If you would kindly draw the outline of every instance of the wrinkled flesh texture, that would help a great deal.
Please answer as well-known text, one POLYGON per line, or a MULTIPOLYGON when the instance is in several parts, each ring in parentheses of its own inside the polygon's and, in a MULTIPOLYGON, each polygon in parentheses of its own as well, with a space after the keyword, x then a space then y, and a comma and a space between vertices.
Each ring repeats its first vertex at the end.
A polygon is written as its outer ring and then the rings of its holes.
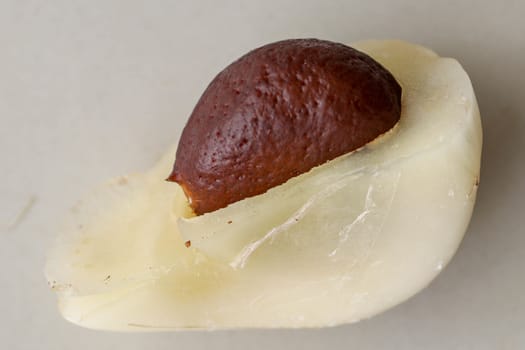
POLYGON ((247 54, 223 70, 211 83, 203 94, 189 119, 180 139, 173 171, 169 178, 182 186, 196 214, 211 212, 248 197, 260 194, 314 167, 361 147, 393 127, 400 118, 401 88, 392 75, 383 67, 367 55, 345 45, 313 39, 296 39, 282 41, 264 46, 247 54))
POLYGON ((184 218, 190 212, 182 190, 176 184, 159 181, 170 166, 172 151, 148 173, 118 179, 102 187, 78 208, 50 256, 47 268, 48 283, 58 292, 60 310, 66 319, 86 327, 116 330, 166 330, 196 328, 269 327, 322 327, 357 321, 374 315, 403 301, 426 286, 451 259, 467 227, 474 204, 480 167, 481 127, 475 97, 468 77, 456 61, 440 58, 424 48, 397 41, 372 41, 355 44, 357 48, 369 54, 390 70, 403 87, 403 110, 400 122, 392 131, 360 150, 333 160, 260 195, 243 200, 215 212, 192 218, 184 218), (191 249, 183 244, 191 239, 191 249))

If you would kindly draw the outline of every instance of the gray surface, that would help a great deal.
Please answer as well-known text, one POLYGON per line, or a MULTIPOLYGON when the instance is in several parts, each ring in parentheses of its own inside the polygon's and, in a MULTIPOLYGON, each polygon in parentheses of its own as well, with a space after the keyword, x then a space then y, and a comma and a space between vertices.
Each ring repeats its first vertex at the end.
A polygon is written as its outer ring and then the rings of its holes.
POLYGON ((0 145, 2 168, 0 186, 0 348, 9 349, 294 349, 342 348, 371 349, 525 349, 525 213, 525 161, 525 26, 522 21, 524 1, 377 1, 370 5, 362 1, 335 1, 324 4, 307 1, 261 1, 257 4, 207 1, 197 5, 179 1, 83 1, 4 1, 0 1, 0 145), (42 273, 46 252, 60 220, 70 206, 90 188, 109 177, 147 168, 176 138, 199 93, 218 70, 241 53, 257 45, 282 38, 312 36, 347 42, 369 38, 400 38, 420 43, 460 60, 472 78, 481 109, 485 133, 481 185, 475 213, 467 235, 452 263, 430 287, 407 303, 370 320, 354 325, 322 330, 244 331, 150 334, 113 334, 86 330, 67 324, 57 313, 53 294, 48 291, 42 273), (30 203, 20 221, 16 224, 16 217, 30 203))

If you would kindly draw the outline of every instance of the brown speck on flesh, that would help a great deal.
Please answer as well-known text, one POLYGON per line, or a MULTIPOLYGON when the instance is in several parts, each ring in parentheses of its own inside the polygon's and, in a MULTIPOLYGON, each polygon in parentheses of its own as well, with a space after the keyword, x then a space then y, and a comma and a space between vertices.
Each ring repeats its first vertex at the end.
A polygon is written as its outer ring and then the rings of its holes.
POLYGON ((104 282, 108 282, 110 280, 111 276, 112 275, 108 275, 104 280, 104 282))
POLYGON ((472 197, 473 193, 474 195, 479 186, 480 180, 478 175, 475 179, 474 183, 470 191, 467 195, 467 199, 468 198, 472 197))
POLYGON ((233 223, 232 222, 232 220, 230 220, 226 223, 229 224, 233 223))
POLYGON ((191 247, 191 241, 189 240, 185 242, 185 246, 188 248, 191 247))

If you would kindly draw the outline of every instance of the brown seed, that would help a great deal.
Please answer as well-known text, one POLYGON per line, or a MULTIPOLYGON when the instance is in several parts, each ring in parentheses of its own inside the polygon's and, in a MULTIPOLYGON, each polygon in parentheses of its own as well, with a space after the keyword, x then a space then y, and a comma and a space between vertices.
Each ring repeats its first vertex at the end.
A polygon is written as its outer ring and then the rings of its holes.
POLYGON ((206 89, 193 111, 181 135, 173 171, 168 180, 178 182, 186 194, 194 211, 198 215, 216 210, 242 199, 260 194, 314 167, 360 147, 392 128, 400 118, 401 106, 401 87, 384 67, 365 54, 341 44, 313 39, 295 39, 273 43, 249 52, 219 73, 206 89))

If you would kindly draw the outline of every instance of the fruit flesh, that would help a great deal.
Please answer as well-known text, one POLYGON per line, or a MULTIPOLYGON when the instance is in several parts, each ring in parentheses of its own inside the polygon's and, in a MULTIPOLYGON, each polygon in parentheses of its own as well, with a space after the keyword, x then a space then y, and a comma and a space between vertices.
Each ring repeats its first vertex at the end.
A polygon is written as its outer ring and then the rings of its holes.
POLYGON ((398 127, 364 148, 325 164, 261 195, 243 200, 223 209, 194 218, 183 218, 188 212, 183 193, 176 184, 159 181, 170 167, 171 153, 147 174, 126 178, 127 183, 115 182, 104 187, 85 203, 51 254, 47 270, 48 279, 58 294, 61 313, 70 321, 91 328, 117 330, 165 330, 194 328, 275 327, 322 327, 357 321, 374 315, 405 300, 426 286, 448 262, 456 250, 467 227, 474 204, 479 175, 481 144, 481 126, 475 98, 468 76, 455 60, 439 58, 429 50, 402 42, 370 41, 353 46, 369 54, 389 69, 403 87, 403 113, 398 127), (186 240, 191 240, 191 249, 184 246, 186 240))

